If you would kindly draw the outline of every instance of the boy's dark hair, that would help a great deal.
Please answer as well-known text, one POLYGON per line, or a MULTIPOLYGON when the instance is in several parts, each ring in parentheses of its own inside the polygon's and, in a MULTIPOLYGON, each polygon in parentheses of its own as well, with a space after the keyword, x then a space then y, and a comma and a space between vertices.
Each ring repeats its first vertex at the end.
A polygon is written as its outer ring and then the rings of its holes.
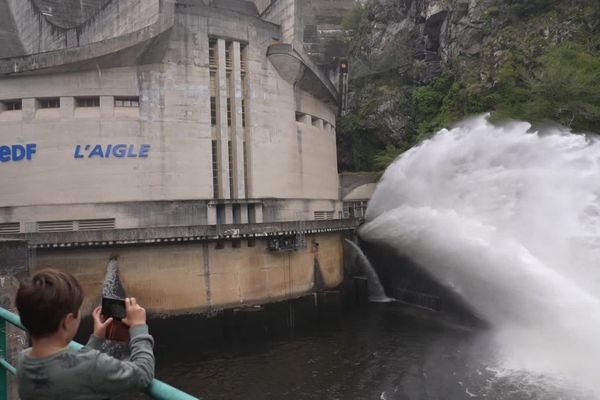
POLYGON ((79 283, 71 274, 53 269, 45 269, 36 273, 31 277, 26 279, 21 283, 16 296, 16 306, 19 312, 22 323, 34 337, 42 337, 58 331, 60 320, 70 313, 77 316, 83 300, 83 291, 79 283))

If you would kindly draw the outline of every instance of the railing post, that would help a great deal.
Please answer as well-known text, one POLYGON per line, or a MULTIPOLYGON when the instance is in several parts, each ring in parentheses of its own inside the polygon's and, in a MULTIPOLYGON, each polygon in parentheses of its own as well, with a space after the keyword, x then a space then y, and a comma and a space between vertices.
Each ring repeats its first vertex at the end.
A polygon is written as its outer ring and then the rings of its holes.
MULTIPOLYGON (((6 338, 7 334, 6 327, 6 321, 2 318, 0 318, 0 359, 6 359, 7 355, 7 349, 6 345, 7 341, 6 338)), ((8 371, 4 368, 0 368, 0 400, 8 400, 8 382, 7 377, 8 371)))

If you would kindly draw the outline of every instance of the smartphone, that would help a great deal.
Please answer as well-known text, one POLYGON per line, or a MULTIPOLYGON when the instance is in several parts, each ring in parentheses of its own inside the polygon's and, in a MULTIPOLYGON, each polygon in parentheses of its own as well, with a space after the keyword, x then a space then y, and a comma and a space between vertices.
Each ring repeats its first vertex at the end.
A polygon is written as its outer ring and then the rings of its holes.
POLYGON ((126 316, 125 300, 118 298, 102 297, 102 315, 106 318, 112 317, 113 319, 118 320, 124 319, 126 316))

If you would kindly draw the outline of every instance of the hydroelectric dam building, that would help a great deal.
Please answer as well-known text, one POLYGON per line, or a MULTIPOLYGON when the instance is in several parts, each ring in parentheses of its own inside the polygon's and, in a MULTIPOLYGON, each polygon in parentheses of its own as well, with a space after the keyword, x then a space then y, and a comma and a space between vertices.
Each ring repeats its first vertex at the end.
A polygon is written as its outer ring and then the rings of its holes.
POLYGON ((124 287, 153 313, 178 314, 290 299, 317 289, 337 286, 343 278, 342 239, 356 227, 356 220, 345 218, 339 196, 336 158, 336 118, 339 102, 340 71, 324 60, 319 33, 334 30, 335 20, 352 6, 353 0, 0 0, 0 240, 7 254, 27 254, 4 260, 3 268, 19 276, 49 266, 72 272, 82 283, 88 296, 85 307, 96 304, 109 259, 117 257, 124 287), (313 21, 318 3, 326 3, 329 19, 325 22, 313 21), (317 30, 317 23, 331 23, 334 28, 317 30))

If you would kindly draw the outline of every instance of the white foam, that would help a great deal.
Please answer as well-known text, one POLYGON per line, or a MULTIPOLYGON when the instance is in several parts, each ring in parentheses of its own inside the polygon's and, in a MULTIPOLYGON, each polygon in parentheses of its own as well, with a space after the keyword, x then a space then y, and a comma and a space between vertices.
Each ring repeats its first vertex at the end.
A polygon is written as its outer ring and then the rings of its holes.
POLYGON ((441 131, 436 136, 405 153, 388 168, 369 205, 366 224, 359 230, 363 240, 390 243, 400 254, 410 257, 466 300, 476 312, 492 324, 507 368, 533 371, 593 388, 600 376, 600 276, 600 143, 585 136, 572 134, 565 129, 550 128, 543 132, 528 132, 530 125, 521 121, 494 127, 482 116, 465 122, 455 129, 441 131))

